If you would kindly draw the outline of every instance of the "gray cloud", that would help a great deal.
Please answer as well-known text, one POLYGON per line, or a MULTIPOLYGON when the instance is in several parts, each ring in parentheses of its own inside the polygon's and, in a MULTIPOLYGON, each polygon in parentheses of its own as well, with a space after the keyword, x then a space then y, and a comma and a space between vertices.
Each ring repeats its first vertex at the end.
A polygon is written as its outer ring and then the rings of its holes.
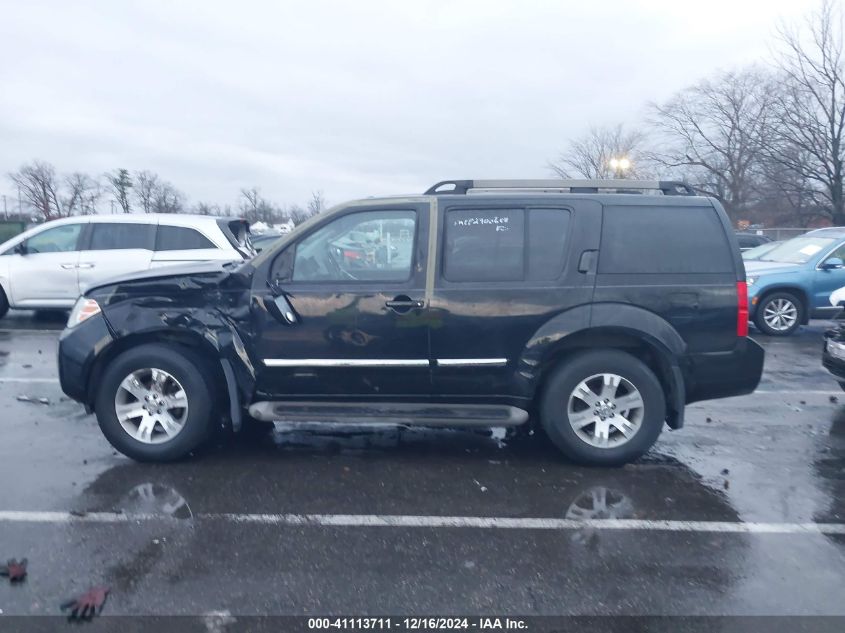
MULTIPOLYGON (((794 19, 809 7, 787 0, 715 0, 707 4, 659 0, 588 2, 268 2, 46 2, 5 2, 0 15, 0 170, 4 173, 35 157, 53 162, 60 171, 83 170, 96 173, 119 166, 157 171, 196 200, 233 203, 241 186, 258 185, 266 196, 281 201, 304 201, 312 189, 322 189, 331 201, 383 193, 420 191, 435 180, 451 177, 543 177, 545 160, 589 124, 637 121, 648 99, 661 99, 697 77, 764 57, 778 19, 794 19)), ((0 191, 11 192, 4 178, 0 191)))

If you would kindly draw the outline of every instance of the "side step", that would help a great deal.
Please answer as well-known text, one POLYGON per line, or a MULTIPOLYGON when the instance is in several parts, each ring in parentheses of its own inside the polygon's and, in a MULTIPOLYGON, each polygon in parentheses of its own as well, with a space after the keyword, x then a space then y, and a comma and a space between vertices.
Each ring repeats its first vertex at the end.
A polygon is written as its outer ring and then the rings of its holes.
POLYGON ((421 426, 459 427, 463 426, 484 427, 517 426, 528 421, 528 412, 515 407, 503 405, 408 403, 331 403, 300 401, 265 401, 252 404, 248 410, 252 417, 263 421, 348 423, 353 424, 388 423, 421 426))

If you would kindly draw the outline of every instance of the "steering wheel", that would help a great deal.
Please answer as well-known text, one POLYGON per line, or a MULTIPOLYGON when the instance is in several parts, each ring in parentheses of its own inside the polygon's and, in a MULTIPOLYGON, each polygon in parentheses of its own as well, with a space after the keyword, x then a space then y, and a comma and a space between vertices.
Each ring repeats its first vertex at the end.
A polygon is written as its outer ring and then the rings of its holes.
POLYGON ((358 279, 353 275, 341 266, 339 261, 335 257, 330 246, 327 249, 328 260, 335 272, 341 276, 354 281, 358 281, 358 279))

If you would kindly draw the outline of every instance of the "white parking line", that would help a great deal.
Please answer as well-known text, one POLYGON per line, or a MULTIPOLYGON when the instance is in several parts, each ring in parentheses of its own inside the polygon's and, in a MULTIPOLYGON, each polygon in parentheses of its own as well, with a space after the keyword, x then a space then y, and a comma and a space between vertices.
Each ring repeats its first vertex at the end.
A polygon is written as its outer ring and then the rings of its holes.
MULTIPOLYGON (((444 528, 548 530, 574 530, 588 528, 599 530, 759 534, 804 535, 845 535, 845 523, 822 523, 695 521, 671 520, 612 519, 576 520, 552 518, 516 518, 504 517, 326 514, 195 514, 194 521, 217 521, 234 524, 251 524, 316 527, 444 528)), ((0 511, 0 522, 64 524, 79 523, 138 523, 152 521, 182 521, 163 515, 108 513, 99 512, 77 515, 66 512, 46 511, 0 511)))
POLYGON ((28 378, 20 377, 0 377, 0 384, 5 383, 42 383, 59 384, 59 378, 42 378, 26 377, 28 378))

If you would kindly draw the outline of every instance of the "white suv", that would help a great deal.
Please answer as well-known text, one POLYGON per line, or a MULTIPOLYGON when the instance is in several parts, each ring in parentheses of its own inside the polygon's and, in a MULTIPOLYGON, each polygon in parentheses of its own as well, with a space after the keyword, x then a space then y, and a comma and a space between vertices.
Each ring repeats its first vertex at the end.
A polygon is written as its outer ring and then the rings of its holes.
POLYGON ((240 219, 204 216, 155 214, 141 215, 124 214, 72 217, 48 222, 31 229, 0 245, 0 317, 4 316, 9 308, 28 309, 72 308, 79 295, 92 284, 111 277, 161 266, 195 262, 244 260, 254 254, 249 238, 248 222, 240 219))

